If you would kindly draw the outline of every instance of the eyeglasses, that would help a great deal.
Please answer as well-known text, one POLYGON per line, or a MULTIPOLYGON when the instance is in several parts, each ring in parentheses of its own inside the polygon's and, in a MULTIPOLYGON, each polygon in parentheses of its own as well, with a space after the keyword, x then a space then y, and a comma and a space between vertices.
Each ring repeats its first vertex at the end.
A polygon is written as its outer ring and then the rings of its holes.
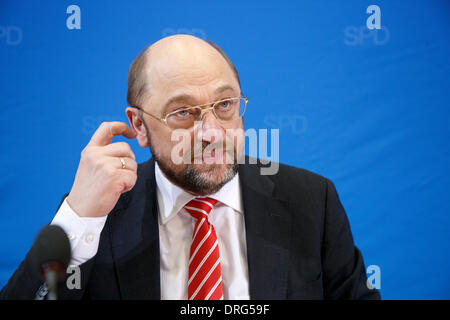
POLYGON ((202 105, 186 107, 178 109, 167 114, 165 117, 161 118, 151 114, 137 106, 131 106, 162 122, 171 129, 189 129, 193 127, 195 122, 201 120, 204 112, 211 110, 219 123, 229 123, 238 119, 244 115, 248 101, 248 100, 241 92, 241 97, 223 99, 212 103, 202 104, 202 105))

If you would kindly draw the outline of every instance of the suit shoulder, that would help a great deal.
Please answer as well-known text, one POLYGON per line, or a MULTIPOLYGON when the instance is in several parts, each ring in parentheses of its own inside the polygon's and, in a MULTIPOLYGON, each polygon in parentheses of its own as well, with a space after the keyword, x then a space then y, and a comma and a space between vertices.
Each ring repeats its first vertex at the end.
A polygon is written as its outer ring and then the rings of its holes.
POLYGON ((274 182, 280 182, 288 180, 290 183, 299 184, 305 184, 310 186, 318 184, 322 185, 328 183, 329 179, 319 174, 303 168, 300 168, 285 164, 279 163, 279 168, 277 173, 271 176, 274 182))
POLYGON ((303 168, 299 168, 289 165, 280 163, 279 166, 278 171, 275 175, 268 176, 276 186, 276 193, 281 196, 281 194, 288 195, 297 195, 302 194, 307 195, 310 197, 318 197, 322 198, 325 196, 328 185, 331 181, 327 178, 319 174, 303 168))

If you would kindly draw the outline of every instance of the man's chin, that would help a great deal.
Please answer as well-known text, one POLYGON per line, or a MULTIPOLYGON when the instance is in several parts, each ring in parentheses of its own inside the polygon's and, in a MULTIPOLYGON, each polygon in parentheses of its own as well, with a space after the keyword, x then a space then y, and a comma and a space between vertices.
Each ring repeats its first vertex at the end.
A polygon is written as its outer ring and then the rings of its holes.
POLYGON ((196 170, 198 174, 202 175, 204 180, 208 181, 211 184, 222 184, 224 180, 227 182, 233 178, 237 171, 233 165, 228 165, 224 164, 220 165, 212 165, 206 164, 197 170, 196 170))
POLYGON ((209 174, 220 175, 225 173, 228 169, 228 165, 227 164, 223 164, 209 163, 204 162, 200 163, 194 163, 186 166, 189 166, 199 173, 209 174))
POLYGON ((171 182, 190 193, 201 196, 209 195, 217 192, 228 182, 235 176, 238 170, 238 164, 209 164, 204 162, 197 164, 189 164, 176 168, 170 168, 160 161, 158 161, 158 164, 165 175, 171 182))
POLYGON ((232 164, 213 164, 203 163, 201 164, 191 164, 187 170, 191 173, 190 177, 195 180, 197 184, 205 186, 203 193, 209 194, 214 193, 220 189, 223 185, 232 179, 235 175, 237 171, 236 165, 232 164))

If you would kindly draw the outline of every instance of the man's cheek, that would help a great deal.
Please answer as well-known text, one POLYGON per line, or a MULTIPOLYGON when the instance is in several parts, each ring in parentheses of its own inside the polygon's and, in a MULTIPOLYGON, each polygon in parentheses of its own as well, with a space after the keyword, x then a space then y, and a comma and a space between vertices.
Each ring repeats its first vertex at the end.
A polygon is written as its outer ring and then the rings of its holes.
POLYGON ((169 144, 161 147, 170 149, 170 158, 174 164, 179 165, 183 163, 188 164, 192 162, 192 158, 190 154, 191 136, 186 130, 179 129, 172 131, 171 138, 171 143, 167 143, 169 144))
POLYGON ((226 132, 227 139, 226 140, 227 160, 226 158, 227 163, 231 163, 229 158, 231 154, 234 162, 236 159, 240 164, 239 160, 243 157, 244 153, 245 135, 244 131, 241 127, 236 129, 227 129, 226 132))

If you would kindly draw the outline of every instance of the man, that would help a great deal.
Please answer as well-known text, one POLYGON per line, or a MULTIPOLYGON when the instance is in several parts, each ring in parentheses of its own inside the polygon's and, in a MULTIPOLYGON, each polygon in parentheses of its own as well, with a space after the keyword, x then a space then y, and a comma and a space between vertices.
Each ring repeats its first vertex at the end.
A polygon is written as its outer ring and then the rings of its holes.
MULTIPOLYGON (((380 295, 375 289, 368 289, 362 255, 354 245, 348 221, 332 182, 314 173, 280 164, 275 175, 260 175, 260 164, 249 164, 248 157, 241 165, 244 136, 242 115, 245 111, 247 100, 242 93, 237 72, 229 59, 215 44, 188 35, 176 35, 159 40, 138 56, 130 67, 128 82, 128 107, 126 111, 131 127, 119 122, 102 123, 83 151, 72 189, 64 199, 52 223, 62 226, 70 237, 72 251, 72 264, 81 267, 81 285, 79 289, 62 288, 60 297, 64 299, 342 299, 377 299, 380 295), (111 143, 114 135, 136 138, 142 148, 150 147, 153 158, 138 166, 130 146, 123 142, 111 143)), ((28 255, 1 293, 3 299, 33 299, 43 282, 33 274, 28 255)))

